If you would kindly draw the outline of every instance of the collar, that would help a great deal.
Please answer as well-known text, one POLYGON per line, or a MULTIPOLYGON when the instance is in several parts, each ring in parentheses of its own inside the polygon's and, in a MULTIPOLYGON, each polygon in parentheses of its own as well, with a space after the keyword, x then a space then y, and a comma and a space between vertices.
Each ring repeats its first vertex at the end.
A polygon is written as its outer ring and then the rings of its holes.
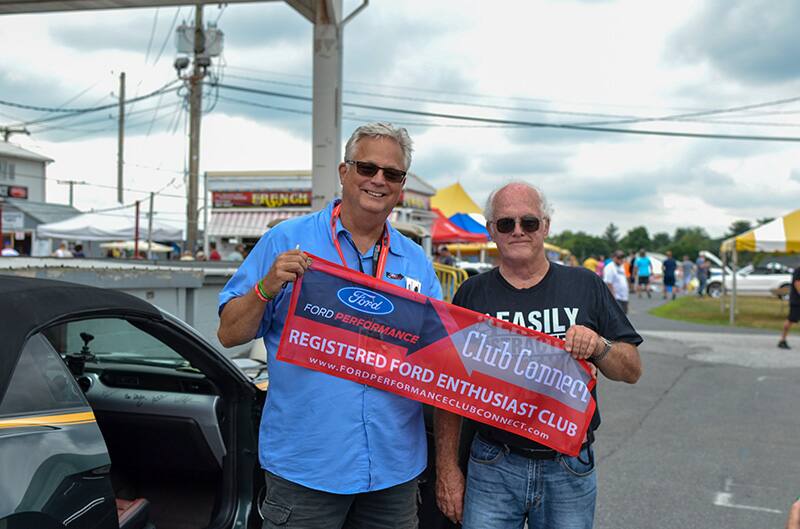
MULTIPOLYGON (((390 237, 389 253, 393 254, 397 256, 402 256, 406 255, 405 245, 405 241, 401 233, 396 230, 387 219, 385 225, 390 237)), ((333 208, 342 200, 338 198, 331 201, 326 208, 327 230, 330 231, 330 219, 333 212, 333 208)), ((343 232, 350 236, 351 234, 343 225, 341 221, 341 216, 336 220, 336 236, 339 237, 343 232)), ((374 245, 367 253, 365 257, 371 256, 374 251, 374 245)))

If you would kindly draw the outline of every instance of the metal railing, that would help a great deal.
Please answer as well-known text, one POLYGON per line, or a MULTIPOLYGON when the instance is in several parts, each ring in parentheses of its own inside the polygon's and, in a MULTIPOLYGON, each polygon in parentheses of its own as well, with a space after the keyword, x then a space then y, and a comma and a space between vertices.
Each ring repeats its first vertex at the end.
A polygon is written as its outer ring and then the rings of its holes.
POLYGON ((433 263, 434 270, 441 284, 443 296, 443 300, 447 302, 451 302, 455 293, 460 285, 468 278, 467 272, 457 267, 437 263, 433 263))

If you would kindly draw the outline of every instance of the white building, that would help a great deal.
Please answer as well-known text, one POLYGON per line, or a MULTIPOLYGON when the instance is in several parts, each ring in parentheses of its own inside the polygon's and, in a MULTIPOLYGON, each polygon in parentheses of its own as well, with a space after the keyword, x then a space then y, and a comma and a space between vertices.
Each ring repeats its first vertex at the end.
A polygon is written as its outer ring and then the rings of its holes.
POLYGON ((64 205, 46 203, 46 168, 53 160, 45 156, 30 151, 8 142, 0 141, 0 210, 2 210, 2 227, 0 227, 0 247, 10 241, 20 254, 33 255, 49 255, 51 242, 47 240, 38 245, 35 236, 35 227, 40 224, 64 220, 80 213, 74 208, 64 205))

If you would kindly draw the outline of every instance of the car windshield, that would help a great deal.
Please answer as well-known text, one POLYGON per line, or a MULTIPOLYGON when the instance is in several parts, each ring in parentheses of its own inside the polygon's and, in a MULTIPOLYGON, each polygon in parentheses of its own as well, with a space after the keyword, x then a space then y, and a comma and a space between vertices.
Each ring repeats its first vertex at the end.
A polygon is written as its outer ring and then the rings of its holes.
POLYGON ((114 318, 102 318, 65 323, 48 329, 45 334, 59 353, 63 355, 85 351, 93 354, 98 362, 120 363, 192 369, 189 363, 176 351, 156 338, 136 327, 126 320, 114 318))

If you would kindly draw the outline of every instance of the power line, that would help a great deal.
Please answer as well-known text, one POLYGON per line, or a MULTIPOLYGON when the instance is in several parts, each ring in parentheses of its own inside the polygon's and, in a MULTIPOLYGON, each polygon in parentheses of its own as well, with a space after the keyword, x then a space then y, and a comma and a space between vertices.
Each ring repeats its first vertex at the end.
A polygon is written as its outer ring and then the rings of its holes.
MULTIPOLYGON (((631 124, 640 122, 661 121, 673 121, 749 126, 800 127, 800 124, 769 122, 727 121, 692 119, 696 117, 725 113, 739 112, 746 109, 785 104, 794 101, 790 100, 782 100, 729 109, 692 112, 694 113, 659 117, 642 116, 561 110, 479 103, 472 103, 463 101, 436 99, 421 97, 378 93, 347 89, 342 89, 343 93, 376 98, 459 106, 542 114, 604 118, 610 118, 614 121, 569 123, 577 125, 631 124)), ((313 86, 305 84, 265 79, 256 77, 228 74, 230 78, 310 90, 313 86)))
POLYGON ((156 7, 154 14, 154 18, 151 27, 151 31, 148 42, 144 63, 147 64, 149 58, 154 37, 157 26, 158 19, 160 8, 156 7))
MULTIPOLYGON (((93 112, 118 106, 117 103, 92 107, 80 108, 49 107, 23 104, 4 100, 0 100, 0 105, 9 106, 22 109, 38 111, 54 113, 65 113, 76 114, 93 112)), ((127 102, 130 103, 158 95, 167 88, 177 82, 177 80, 173 80, 158 89, 145 95, 131 99, 127 102)))
POLYGON ((161 57, 171 36, 180 13, 182 8, 177 8, 171 24, 170 28, 167 33, 157 56, 153 63, 153 64, 157 64, 161 57))
MULTIPOLYGON (((574 130, 578 131, 657 136, 736 140, 759 141, 800 142, 800 137, 779 136, 741 135, 698 133, 679 131, 666 131, 635 129, 624 129, 601 126, 591 126, 572 124, 525 121, 431 112, 346 102, 342 102, 342 106, 408 115, 427 116, 425 117, 497 124, 514 125, 533 128, 552 128, 564 130, 574 130)), ((219 84, 220 88, 237 91, 304 101, 312 101, 310 97, 256 89, 226 84, 219 84)), ((769 104, 783 104, 783 101, 758 104, 762 106, 769 104)), ((721 111, 706 111, 708 112, 722 112, 721 111)), ((754 108, 753 104, 747 107, 754 108)))

